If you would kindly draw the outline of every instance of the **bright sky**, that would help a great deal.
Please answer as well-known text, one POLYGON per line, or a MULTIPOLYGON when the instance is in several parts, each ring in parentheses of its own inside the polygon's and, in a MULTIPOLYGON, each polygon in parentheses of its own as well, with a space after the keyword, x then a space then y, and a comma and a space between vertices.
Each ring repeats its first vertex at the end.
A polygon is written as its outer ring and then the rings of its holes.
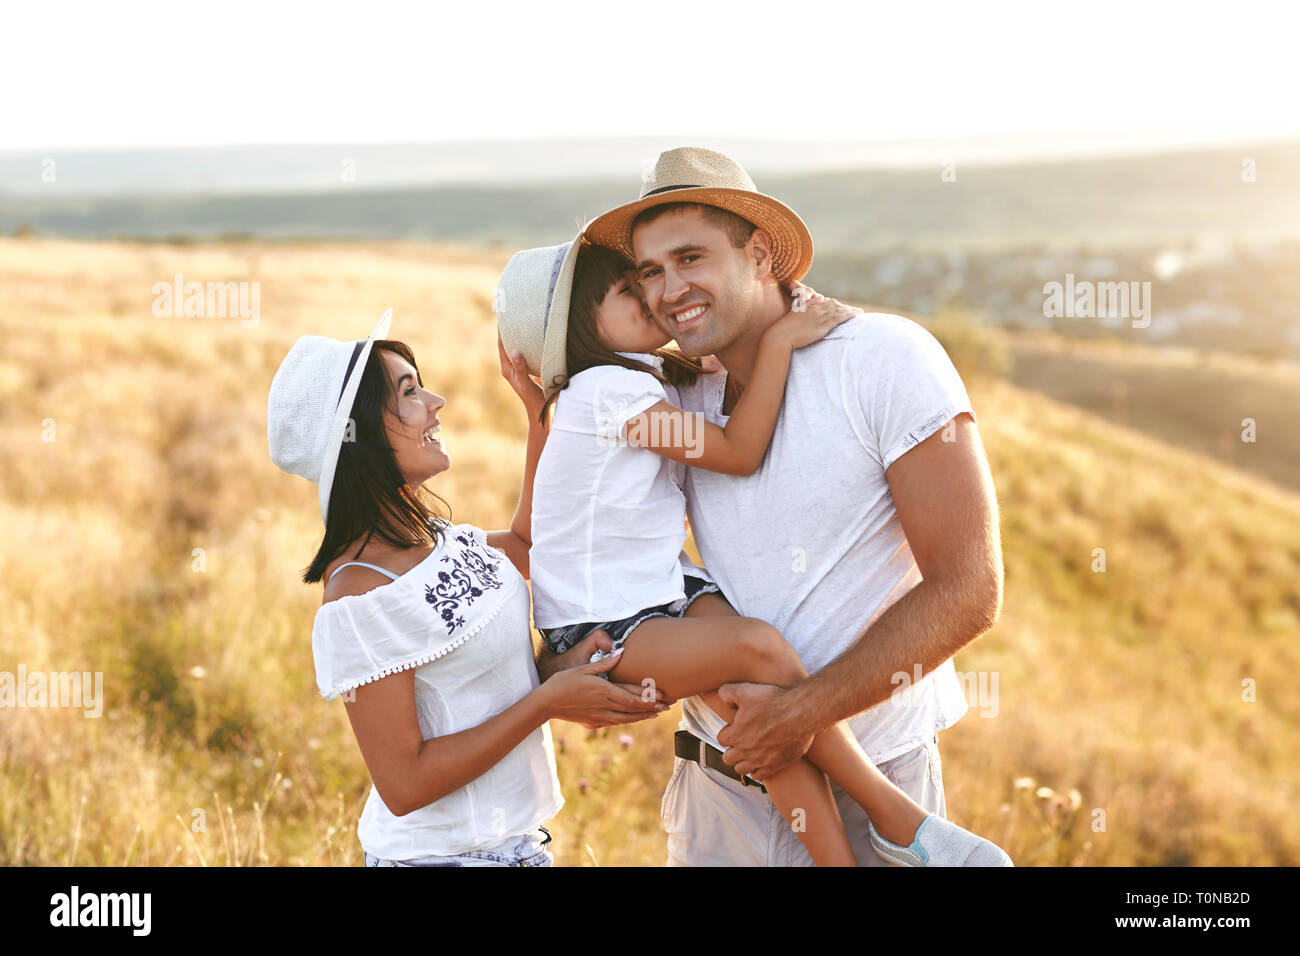
POLYGON ((534 2, 340 3, 123 3, 7 5, 0 58, 0 151, 251 143, 344 143, 654 134, 891 140, 1125 138, 1165 145, 1300 137, 1300 61, 1286 8, 1239 4, 1198 11, 1192 4, 1090 3, 869 3, 811 0, 621 4, 618 0, 534 2))

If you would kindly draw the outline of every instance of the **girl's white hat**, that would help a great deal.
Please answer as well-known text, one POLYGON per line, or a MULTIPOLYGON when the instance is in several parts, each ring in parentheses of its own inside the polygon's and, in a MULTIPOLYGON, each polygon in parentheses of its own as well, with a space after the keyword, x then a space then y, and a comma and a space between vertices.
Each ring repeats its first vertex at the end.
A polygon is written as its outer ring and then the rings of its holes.
POLYGON ((503 345, 508 354, 521 352, 531 373, 539 376, 547 399, 563 385, 566 372, 567 321, 577 253, 583 241, 581 234, 573 240, 560 245, 530 249, 516 253, 508 263, 501 277, 493 304, 503 345))
POLYGON ((322 519, 327 523, 330 495, 341 448, 363 372, 374 341, 386 337, 391 321, 391 309, 387 310, 365 341, 345 342, 317 335, 305 335, 294 344, 274 376, 268 398, 268 443, 271 458, 280 469, 318 483, 322 519))

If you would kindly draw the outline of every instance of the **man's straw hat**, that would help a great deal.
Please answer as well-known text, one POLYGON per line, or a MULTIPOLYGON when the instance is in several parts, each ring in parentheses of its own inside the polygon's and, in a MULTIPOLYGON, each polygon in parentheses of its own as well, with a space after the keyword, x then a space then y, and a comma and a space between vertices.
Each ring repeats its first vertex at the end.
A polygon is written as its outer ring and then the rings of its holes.
POLYGON ((611 210, 592 221, 583 233, 589 241, 616 249, 635 262, 631 240, 632 222, 643 210, 668 203, 691 202, 714 206, 732 212, 766 231, 772 239, 773 273, 781 282, 803 279, 810 267, 813 255, 813 242, 807 227, 796 213, 778 200, 758 192, 752 180, 740 165, 724 154, 700 147, 680 147, 662 153, 644 179, 638 200, 611 210))

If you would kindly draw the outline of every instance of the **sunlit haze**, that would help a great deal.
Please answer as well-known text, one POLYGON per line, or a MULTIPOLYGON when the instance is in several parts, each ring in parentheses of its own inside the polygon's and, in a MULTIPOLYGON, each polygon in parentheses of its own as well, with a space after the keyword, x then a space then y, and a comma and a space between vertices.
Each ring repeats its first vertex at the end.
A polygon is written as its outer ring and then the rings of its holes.
POLYGON ((883 156, 930 161, 957 142, 989 158, 1285 139, 1300 136, 1294 93, 1300 86, 1291 32, 1270 23, 1268 9, 1254 6, 1211 16, 1191 8, 1150 9, 1127 3, 855 6, 814 1, 774 3, 614 6, 606 3, 417 5, 385 3, 291 6, 238 2, 201 8, 164 3, 21 5, 8 9, 0 70, 5 95, 0 151, 283 143, 390 143, 668 134, 699 139, 728 136, 881 142, 883 156))

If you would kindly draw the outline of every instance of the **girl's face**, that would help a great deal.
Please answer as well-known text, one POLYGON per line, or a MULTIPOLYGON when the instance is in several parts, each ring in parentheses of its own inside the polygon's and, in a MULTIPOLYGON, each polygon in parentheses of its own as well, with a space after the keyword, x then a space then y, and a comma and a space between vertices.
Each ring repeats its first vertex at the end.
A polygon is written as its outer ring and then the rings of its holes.
POLYGON ((672 339, 655 324, 645 306, 640 288, 630 271, 611 285, 595 314, 597 336, 601 343, 613 351, 647 353, 667 345, 672 339))
POLYGON ((396 383, 396 404, 400 415, 395 415, 386 408, 383 413, 389 442, 393 449, 397 465, 407 482, 415 486, 451 467, 451 459, 434 433, 440 426, 437 413, 445 404, 445 399, 424 389, 414 368, 397 354, 385 350, 382 354, 391 381, 396 383))

